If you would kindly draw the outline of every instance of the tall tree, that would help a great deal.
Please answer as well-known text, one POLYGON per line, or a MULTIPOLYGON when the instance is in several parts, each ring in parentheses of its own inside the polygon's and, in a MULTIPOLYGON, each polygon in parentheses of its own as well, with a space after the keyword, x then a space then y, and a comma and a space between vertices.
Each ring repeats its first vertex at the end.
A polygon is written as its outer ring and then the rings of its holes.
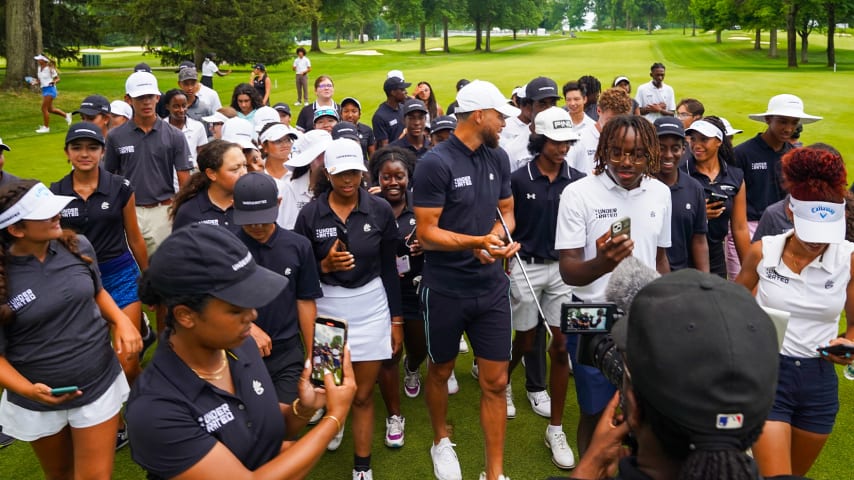
POLYGON ((32 74, 33 65, 33 57, 42 51, 42 33, 40 17, 40 0, 6 0, 5 14, 6 74, 2 87, 6 90, 20 90, 25 86, 23 79, 27 74, 32 74))
POLYGON ((793 68, 798 68, 797 49, 797 44, 796 23, 799 11, 801 7, 799 0, 792 0, 790 1, 784 2, 786 7, 786 20, 787 42, 787 57, 788 67, 793 68))
POLYGON ((826 0, 822 2, 826 13, 827 23, 827 67, 835 67, 836 63, 835 38, 837 21, 854 11, 854 0, 826 0))
POLYGON ((730 27, 738 21, 736 6, 734 0, 691 0, 691 11, 694 17, 698 20, 701 27, 707 30, 713 30, 715 34, 716 43, 722 43, 722 31, 730 27))
POLYGON ((520 30, 526 30, 537 27, 543 21, 544 13, 542 9, 535 0, 503 0, 497 11, 499 16, 496 20, 496 24, 501 27, 511 29, 513 33, 513 39, 517 40, 517 32, 520 30))
MULTIPOLYGON (((671 22, 677 23, 683 25, 683 35, 686 35, 686 27, 690 22, 693 26, 694 18, 690 10, 691 0, 664 0, 664 5, 666 12, 666 19, 671 22)), ((692 36, 696 36, 696 29, 692 28, 692 36)))

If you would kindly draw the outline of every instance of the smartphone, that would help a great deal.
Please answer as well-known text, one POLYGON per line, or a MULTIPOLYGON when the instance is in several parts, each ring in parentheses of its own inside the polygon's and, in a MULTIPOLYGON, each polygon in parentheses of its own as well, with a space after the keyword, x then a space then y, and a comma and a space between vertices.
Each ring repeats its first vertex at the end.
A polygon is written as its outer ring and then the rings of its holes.
POLYGON ((709 192, 708 198, 710 203, 711 202, 725 202, 728 198, 726 195, 720 194, 713 192, 709 192))
POLYGON ((343 382, 343 365, 344 345, 347 339, 347 324, 345 320, 336 318, 320 316, 316 318, 311 360, 312 364, 312 370, 310 378, 313 385, 322 387, 324 383, 324 370, 332 372, 336 386, 343 382))
POLYGON ((346 230, 340 226, 336 226, 336 231, 337 237, 340 242, 339 246, 338 251, 342 252, 347 251, 347 246, 349 242, 348 236, 346 230))
POLYGON ((620 235, 625 235, 629 238, 631 238, 631 220, 628 216, 623 218, 619 219, 613 223, 610 228, 611 236, 612 239, 620 235))
POLYGON ((817 348, 818 353, 826 352, 829 354, 840 356, 844 356, 847 354, 854 354, 854 346, 842 344, 833 345, 825 346, 817 348))
POLYGON ((65 386, 63 387, 52 388, 50 392, 52 396, 59 396, 67 394, 76 392, 79 388, 76 386, 65 386))
POLYGON ((560 327, 562 332, 566 334, 575 333, 586 334, 601 333, 605 333, 609 332, 619 312, 616 305, 612 303, 585 304, 577 303, 564 303, 561 307, 560 327))

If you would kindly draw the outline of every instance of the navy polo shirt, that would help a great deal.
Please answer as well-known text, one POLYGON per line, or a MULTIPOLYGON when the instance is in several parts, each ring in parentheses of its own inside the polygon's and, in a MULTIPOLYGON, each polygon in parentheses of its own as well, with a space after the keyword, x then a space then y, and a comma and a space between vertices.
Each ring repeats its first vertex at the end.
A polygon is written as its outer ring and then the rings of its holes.
POLYGON ((121 175, 128 179, 134 187, 136 205, 153 205, 172 198, 175 193, 173 179, 174 171, 188 171, 192 169, 191 157, 187 141, 183 133, 158 118, 150 132, 146 133, 135 124, 133 119, 110 131, 106 141, 104 160, 104 167, 107 171, 121 175))
MULTIPOLYGON (((497 219, 498 200, 512 197, 509 160, 505 150, 498 148, 493 149, 482 145, 473 152, 452 133, 448 140, 436 146, 417 163, 414 178, 414 207, 443 208, 438 224, 439 228, 472 236, 481 236, 489 234, 497 219)), ((424 284, 444 295, 459 298, 477 297, 510 285, 499 261, 485 266, 475 257, 470 249, 460 251, 426 251, 423 278, 424 284)))
POLYGON ((727 200, 724 202, 725 210, 718 218, 708 219, 708 229, 707 236, 710 242, 722 242, 728 232, 734 198, 739 191, 744 180, 744 175, 741 169, 720 161, 720 171, 716 179, 710 179, 705 175, 697 171, 693 156, 686 163, 683 171, 689 173, 691 177, 698 181, 704 190, 704 194, 710 192, 727 196, 727 200))
POLYGON ((429 137, 425 135, 423 145, 420 149, 415 147, 411 144, 406 136, 390 142, 390 145, 399 147, 404 148, 414 153, 416 157, 416 159, 420 159, 425 153, 429 151, 432 146, 429 137))
POLYGON ((208 189, 203 189, 195 196, 181 204, 175 214, 173 224, 173 231, 190 224, 201 223, 223 226, 229 229, 232 233, 236 233, 241 230, 240 226, 234 224, 233 219, 233 205, 224 210, 212 203, 208 195, 208 189))
POLYGON ((369 157, 368 152, 368 147, 376 144, 376 139, 374 135, 373 130, 368 126, 362 123, 356 123, 357 135, 359 137, 363 155, 365 159, 367 167, 369 157))
POLYGON ((398 230, 392 209, 386 200, 370 194, 360 187, 357 206, 343 223, 331 209, 328 200, 329 192, 324 193, 301 209, 296 221, 293 231, 306 237, 311 242, 321 281, 325 284, 353 288, 361 287, 376 277, 381 277, 387 294, 391 316, 401 316, 400 292, 395 257, 398 230), (346 248, 355 258, 355 268, 351 270, 322 273, 319 263, 326 257, 337 239, 339 230, 347 235, 346 248))
POLYGON ((398 105, 397 109, 391 108, 387 102, 383 102, 378 108, 372 118, 372 125, 375 138, 378 142, 386 140, 390 142, 398 139, 404 130, 403 119, 403 110, 402 105, 398 105))
POLYGON ((752 238, 752 243, 760 240, 765 236, 782 234, 794 228, 793 224, 786 213, 786 206, 788 203, 788 194, 784 199, 769 205, 762 215, 752 238))
POLYGON ((674 185, 670 186, 672 206, 671 227, 671 247, 666 250, 672 271, 687 268, 694 268, 691 247, 695 234, 706 234, 708 230, 705 203, 705 193, 702 185, 695 179, 681 171, 677 171, 677 181, 674 185))
POLYGON ((785 141, 781 150, 775 152, 761 137, 761 133, 735 147, 735 164, 743 171, 747 198, 747 220, 752 221, 758 221, 766 207, 784 198, 786 194, 782 187, 781 157, 794 147, 785 141))
MULTIPOLYGON (((409 255, 409 259, 410 271, 401 275, 400 279, 403 314, 405 318, 421 318, 419 314, 419 299, 417 293, 417 289, 413 281, 414 278, 422 274, 424 259, 424 254, 412 256, 405 240, 413 233, 416 225, 416 220, 413 211, 408 204, 397 218, 398 234, 398 239, 397 256, 409 255)), ((410 242, 415 240, 414 236, 410 238, 410 242)))
POLYGON ((0 186, 2 186, 6 184, 11 182, 20 180, 20 178, 14 175, 7 172, 1 171, 0 172, 0 186))
POLYGON ((266 243, 260 243, 248 235, 241 228, 237 235, 246 245, 257 263, 262 266, 282 275, 289 279, 287 286, 273 301, 263 307, 257 309, 258 315, 255 323, 275 341, 290 339, 300 333, 297 308, 296 304, 297 300, 307 300, 319 298, 323 296, 310 242, 305 237, 277 226, 274 232, 266 243))
MULTIPOLYGON (((300 111, 299 116, 298 114, 296 125, 305 132, 314 129, 314 115, 317 108, 317 103, 313 102, 312 104, 304 106, 300 111)), ((340 116, 341 109, 339 104, 333 102, 333 107, 340 116)), ((322 107, 326 109, 330 107, 322 107)))
POLYGON ((510 174, 511 187, 514 198, 514 212, 516 220, 516 227, 512 238, 521 244, 519 255, 525 257, 534 257, 542 259, 558 260, 559 256, 554 247, 558 212, 561 194, 566 186, 587 175, 569 166, 565 161, 553 182, 539 170, 535 159, 510 174))
POLYGON ((218 442, 222 443, 250 470, 255 470, 279 454, 285 435, 285 421, 280 411, 275 388, 255 343, 250 336, 239 346, 228 352, 227 357, 235 391, 233 395, 214 386, 198 377, 175 353, 162 337, 151 362, 137 380, 128 400, 125 416, 128 427, 132 458, 154 478, 172 478, 184 472, 202 460, 218 442))
POLYGON ((128 180, 120 176, 112 174, 100 168, 97 189, 85 201, 74 191, 72 174, 68 174, 59 181, 51 184, 50 189, 55 194, 75 197, 61 212, 61 224, 63 228, 71 229, 87 237, 92 243, 101 263, 114 259, 129 251, 125 234, 123 209, 134 192, 128 180))
POLYGON ((43 383, 52 387, 76 385, 83 392, 82 396, 55 407, 22 397, 10 390, 6 391, 9 401, 16 405, 35 411, 52 411, 81 407, 97 400, 113 383, 122 370, 110 343, 109 328, 94 300, 95 295, 103 288, 97 266, 96 253, 86 237, 77 235, 79 252, 95 260, 91 265, 73 254, 56 240, 50 241, 44 262, 31 255, 19 256, 7 253, 5 271, 8 297, 7 304, 15 314, 15 320, 0 329, 0 353, 22 376, 35 383, 43 383))

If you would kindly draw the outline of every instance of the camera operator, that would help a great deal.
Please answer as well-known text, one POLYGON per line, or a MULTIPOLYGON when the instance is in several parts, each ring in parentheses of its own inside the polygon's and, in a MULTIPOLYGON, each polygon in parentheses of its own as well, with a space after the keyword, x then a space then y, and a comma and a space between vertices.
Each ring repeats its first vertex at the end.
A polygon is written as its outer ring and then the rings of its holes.
MULTIPOLYGON (((761 480, 755 462, 744 452, 759 435, 773 403, 778 367, 775 326, 746 290, 713 275, 687 269, 659 278, 640 290, 631 305, 628 317, 617 322, 612 334, 621 352, 624 365, 621 393, 613 398, 604 413, 587 452, 574 472, 573 479, 607 479, 619 463, 618 479, 706 479, 761 480), (638 445, 630 456, 625 456, 622 442, 631 431, 638 445)), ((802 477, 781 476, 776 479, 794 479, 802 477)))

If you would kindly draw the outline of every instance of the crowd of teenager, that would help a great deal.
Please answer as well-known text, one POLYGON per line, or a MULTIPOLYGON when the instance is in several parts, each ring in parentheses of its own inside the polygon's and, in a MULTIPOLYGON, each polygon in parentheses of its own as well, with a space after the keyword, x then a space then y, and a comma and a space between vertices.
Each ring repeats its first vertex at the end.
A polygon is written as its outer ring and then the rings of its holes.
MULTIPOLYGON (((480 479, 504 480, 504 448, 514 440, 507 426, 517 410, 509 376, 522 363, 526 401, 546 420, 542 458, 580 478, 800 478, 806 475, 830 436, 839 407, 836 364, 851 365, 854 348, 854 247, 844 160, 832 145, 798 142, 804 125, 820 120, 794 94, 773 95, 762 113, 749 115, 761 132, 734 147, 733 136, 743 133, 696 98, 679 98, 665 80, 666 66, 656 62, 633 96, 630 78, 618 74, 606 89, 591 75, 562 83, 539 76, 505 94, 488 81, 460 79, 454 101, 443 110, 429 82, 410 83, 395 69, 380 81, 386 97, 366 124, 357 91, 337 102, 333 78, 318 74, 309 101, 310 62, 301 48, 294 63, 297 102, 271 104, 271 80, 260 62, 223 107, 212 76, 224 76, 208 53, 200 75, 191 61, 180 65, 176 88, 162 90, 147 64, 139 64, 127 78, 123 100, 89 95, 74 113, 63 147, 71 172, 50 186, 0 171, 0 442, 29 441, 47 478, 111 478, 114 451, 130 443, 132 458, 153 478, 305 478, 327 450, 339 449, 347 429, 353 437, 353 480, 370 480, 376 409, 385 417, 384 445, 403 448, 407 425, 400 398, 424 396, 433 435, 428 449, 437 480, 463 479, 448 423, 448 396, 460 391, 454 372, 458 355, 473 350, 472 374, 479 383, 485 464, 480 479), (629 257, 657 277, 626 310, 632 320, 616 340, 627 368, 616 386, 598 369, 578 362, 579 336, 560 330, 563 304, 616 302, 607 289, 629 257), (347 321, 346 344, 312 347, 317 316, 347 321), (785 331, 776 332, 765 312, 786 311, 785 331), (693 333, 668 345, 653 329, 693 333), (579 408, 578 425, 563 426, 566 404, 579 408), (629 451, 620 446, 630 430, 636 443, 629 451), (142 368, 143 353, 156 342, 153 358, 142 368), (840 335, 840 312, 850 319, 840 335), (373 401, 377 384, 384 406, 373 401)), ((58 78, 38 56, 43 88, 52 100, 58 78)), ((59 114, 46 99, 43 130, 51 113, 59 114)))

